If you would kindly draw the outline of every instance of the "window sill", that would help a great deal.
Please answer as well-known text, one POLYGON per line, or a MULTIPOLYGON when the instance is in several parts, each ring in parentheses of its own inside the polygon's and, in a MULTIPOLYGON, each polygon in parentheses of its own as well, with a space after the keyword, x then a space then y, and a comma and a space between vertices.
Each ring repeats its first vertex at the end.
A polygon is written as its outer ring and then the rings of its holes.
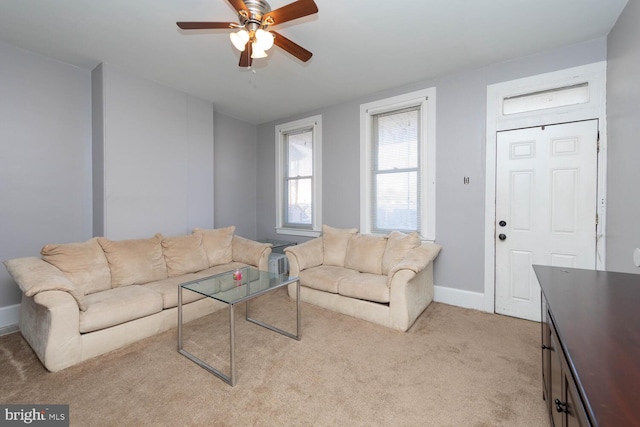
POLYGON ((276 234, 290 235, 308 237, 318 237, 321 235, 321 231, 317 230, 304 230, 300 229, 280 228, 276 228, 276 234))

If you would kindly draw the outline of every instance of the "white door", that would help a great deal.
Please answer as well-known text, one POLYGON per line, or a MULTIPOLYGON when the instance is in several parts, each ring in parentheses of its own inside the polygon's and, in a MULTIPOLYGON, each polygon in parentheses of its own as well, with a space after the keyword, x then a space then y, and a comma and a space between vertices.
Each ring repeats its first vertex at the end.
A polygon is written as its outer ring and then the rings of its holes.
POLYGON ((596 267, 596 233, 597 157, 598 121, 587 121, 499 132, 497 133, 496 185, 496 247, 495 312, 540 322, 540 289, 531 266, 537 264, 592 269, 596 267))

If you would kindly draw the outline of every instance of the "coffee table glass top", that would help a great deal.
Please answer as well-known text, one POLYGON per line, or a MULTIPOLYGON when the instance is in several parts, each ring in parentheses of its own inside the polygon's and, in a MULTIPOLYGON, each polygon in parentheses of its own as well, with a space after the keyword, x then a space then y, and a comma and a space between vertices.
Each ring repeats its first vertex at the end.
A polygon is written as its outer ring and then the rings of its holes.
POLYGON ((181 287, 215 299, 228 304, 236 304, 252 298, 268 291, 296 282, 299 279, 285 274, 280 275, 272 272, 262 271, 252 267, 244 267, 237 270, 230 271, 185 283, 180 285, 181 287))

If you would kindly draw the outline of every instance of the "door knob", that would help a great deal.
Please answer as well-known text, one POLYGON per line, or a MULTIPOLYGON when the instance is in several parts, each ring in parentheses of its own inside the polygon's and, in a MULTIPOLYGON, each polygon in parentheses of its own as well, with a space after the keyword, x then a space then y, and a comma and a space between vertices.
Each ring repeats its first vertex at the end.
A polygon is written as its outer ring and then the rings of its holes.
POLYGON ((565 412, 569 413, 568 412, 568 407, 567 403, 562 402, 558 399, 555 399, 554 404, 555 402, 556 407, 556 411, 560 413, 565 412))
POLYGON ((506 221, 502 220, 500 222, 499 220, 499 224, 501 227, 505 227, 507 225, 506 221))
POLYGON ((507 235, 506 237, 506 235, 501 233, 502 234, 499 234, 498 238, 502 241, 506 240, 507 235))

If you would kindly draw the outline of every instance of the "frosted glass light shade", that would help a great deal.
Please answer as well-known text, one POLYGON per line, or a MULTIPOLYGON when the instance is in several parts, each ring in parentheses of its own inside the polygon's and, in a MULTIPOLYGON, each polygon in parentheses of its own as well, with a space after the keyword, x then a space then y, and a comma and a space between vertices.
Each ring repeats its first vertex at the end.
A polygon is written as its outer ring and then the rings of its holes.
POLYGON ((258 46, 258 43, 253 43, 251 58, 257 59, 258 58, 264 58, 268 56, 267 53, 258 46))
POLYGON ((245 29, 241 30, 236 33, 230 33, 230 39, 233 45, 240 51, 244 51, 245 49, 246 44, 249 40, 249 34, 245 29))
POLYGON ((255 47, 263 51, 265 51, 269 49, 273 46, 274 42, 274 38, 273 34, 269 32, 259 28, 256 32, 256 46, 255 47))

